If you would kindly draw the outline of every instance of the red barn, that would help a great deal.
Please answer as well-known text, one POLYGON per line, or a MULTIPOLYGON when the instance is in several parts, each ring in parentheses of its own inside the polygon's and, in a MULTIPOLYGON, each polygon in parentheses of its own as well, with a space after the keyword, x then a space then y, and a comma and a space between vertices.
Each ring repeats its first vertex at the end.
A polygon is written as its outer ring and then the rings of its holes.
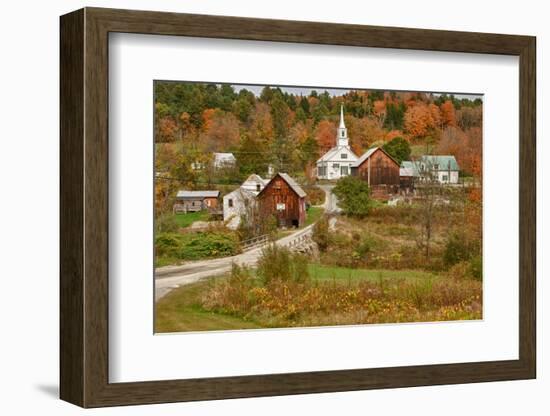
POLYGON ((277 173, 268 183, 258 195, 257 198, 259 202, 260 212, 265 219, 272 214, 277 220, 278 225, 288 227, 292 226, 299 227, 304 225, 306 217, 305 199, 306 195, 305 191, 286 173, 277 173))
POLYGON ((352 167, 352 174, 366 180, 371 187, 379 185, 394 186, 398 186, 400 183, 400 164, 384 150, 380 147, 377 147, 370 149, 357 160, 352 167))

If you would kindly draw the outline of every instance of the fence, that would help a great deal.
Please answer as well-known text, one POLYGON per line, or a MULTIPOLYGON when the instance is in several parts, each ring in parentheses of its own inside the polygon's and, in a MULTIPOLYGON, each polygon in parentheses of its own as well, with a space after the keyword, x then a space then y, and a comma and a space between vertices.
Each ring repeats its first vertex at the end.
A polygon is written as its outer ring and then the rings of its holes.
POLYGON ((264 234, 259 236, 253 237, 249 239, 241 241, 241 246, 243 250, 244 251, 249 250, 256 247, 261 246, 265 244, 269 241, 269 236, 268 234, 264 234))

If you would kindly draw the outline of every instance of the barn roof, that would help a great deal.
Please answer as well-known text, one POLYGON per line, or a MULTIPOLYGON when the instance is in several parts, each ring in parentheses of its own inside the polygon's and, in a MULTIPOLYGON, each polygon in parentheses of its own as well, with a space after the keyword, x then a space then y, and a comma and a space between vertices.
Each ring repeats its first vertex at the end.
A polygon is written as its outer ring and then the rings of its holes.
POLYGON ((439 165, 439 170, 447 170, 458 171, 459 167, 457 162, 454 156, 450 155, 424 155, 419 159, 424 163, 434 165, 439 165))
POLYGON ((177 194, 177 198, 216 198, 220 195, 220 191, 215 190, 195 191, 180 190, 177 194))
POLYGON ((382 151, 384 153, 392 160, 397 164, 399 164, 392 156, 381 147, 373 147, 369 149, 351 166, 355 167, 359 167, 362 164, 369 158, 378 150, 382 151))
MULTIPOLYGON (((283 179, 296 194, 301 198, 305 197, 307 194, 294 179, 290 176, 288 174, 279 172, 268 182, 271 182, 275 177, 279 176, 283 179)), ((267 188, 268 190, 268 183, 260 192, 258 195, 262 194, 267 188)))
POLYGON ((299 197, 304 197, 307 195, 306 193, 300 186, 292 177, 285 173, 278 173, 278 175, 282 177, 288 184, 296 193, 299 197))

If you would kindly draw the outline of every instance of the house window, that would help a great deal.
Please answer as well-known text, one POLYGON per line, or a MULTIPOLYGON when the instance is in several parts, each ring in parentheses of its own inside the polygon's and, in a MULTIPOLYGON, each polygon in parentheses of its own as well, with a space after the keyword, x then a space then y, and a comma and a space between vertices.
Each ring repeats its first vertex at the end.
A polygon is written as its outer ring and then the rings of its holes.
POLYGON ((439 170, 439 164, 434 164, 433 167, 434 170, 439 170))
POLYGON ((347 175, 349 174, 349 170, 348 166, 341 166, 341 175, 347 175))
POLYGON ((326 176, 326 167, 322 166, 318 167, 318 176, 326 176))
POLYGON ((261 185, 260 184, 256 184, 256 191, 259 191, 257 192, 261 191, 261 185))
POLYGON ((448 182, 448 175, 442 175, 442 181, 444 182, 448 182))
POLYGON ((341 154, 341 159, 347 159, 348 155, 344 153, 341 154))
POLYGON ((276 207, 277 211, 284 211, 285 209, 285 203, 277 203, 276 207))
POLYGON ((233 199, 228 199, 228 207, 233 207, 233 199))
POLYGON ((337 163, 335 163, 331 166, 335 169, 337 169, 341 166, 337 163))

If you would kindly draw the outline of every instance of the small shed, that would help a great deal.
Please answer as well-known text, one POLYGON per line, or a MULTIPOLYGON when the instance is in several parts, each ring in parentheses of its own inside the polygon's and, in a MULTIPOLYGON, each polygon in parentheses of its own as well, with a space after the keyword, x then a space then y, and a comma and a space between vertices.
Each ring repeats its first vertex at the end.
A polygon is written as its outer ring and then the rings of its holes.
POLYGON ((411 161, 402 161, 400 167, 399 171, 400 177, 400 188, 407 190, 411 190, 414 188, 414 184, 419 175, 418 169, 415 163, 411 161))
POLYGON ((306 193, 291 176, 285 173, 277 173, 267 184, 257 196, 262 217, 266 218, 273 215, 277 220, 278 226, 289 227, 299 227, 304 225, 306 217, 306 210, 305 201, 306 193))
POLYGON ((220 191, 214 190, 197 191, 179 190, 176 197, 176 202, 174 206, 174 212, 193 212, 207 209, 210 210, 216 210, 218 204, 218 200, 220 195, 220 191))
POLYGON ((400 184, 400 164, 381 147, 375 147, 370 149, 359 158, 352 166, 352 174, 361 178, 368 182, 369 186, 384 185, 392 186, 400 184))

